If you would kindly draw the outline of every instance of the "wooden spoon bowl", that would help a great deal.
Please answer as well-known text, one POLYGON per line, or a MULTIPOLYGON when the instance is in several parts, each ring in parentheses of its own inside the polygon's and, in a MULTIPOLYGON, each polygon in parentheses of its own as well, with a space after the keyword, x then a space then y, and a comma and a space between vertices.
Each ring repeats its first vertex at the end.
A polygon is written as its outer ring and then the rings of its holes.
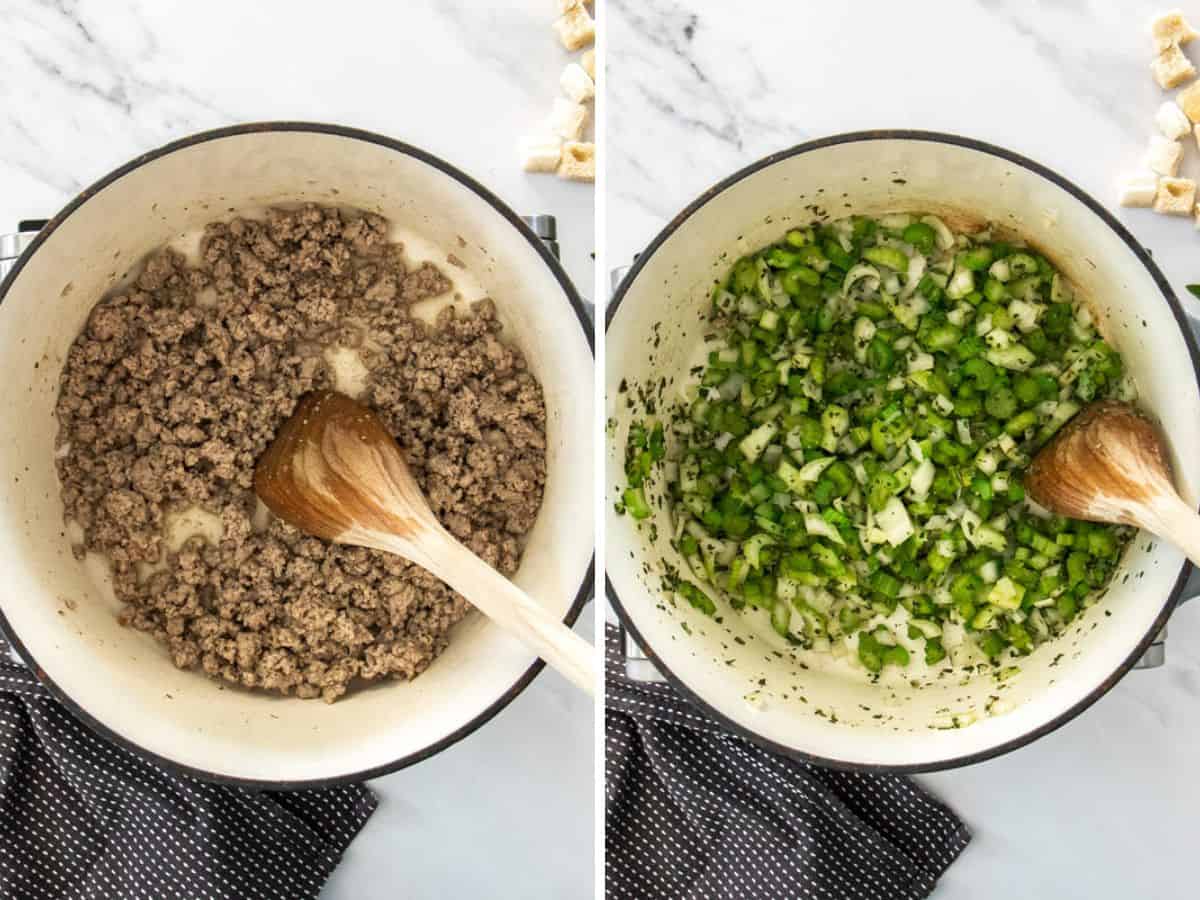
POLYGON ((376 414, 346 396, 332 391, 319 391, 306 395, 256 465, 254 490, 272 512, 301 530, 334 543, 354 545, 394 553, 422 566, 528 645, 548 663, 586 691, 594 694, 597 675, 593 647, 458 541, 437 521, 405 462, 396 441, 376 414))
POLYGON ((1112 401, 1097 401, 1078 413, 1034 458, 1023 482, 1034 501, 1058 515, 1104 523, 1133 525, 1164 538, 1179 546, 1193 562, 1200 564, 1200 517, 1180 498, 1174 487, 1169 458, 1160 430, 1152 420, 1128 404, 1112 401))

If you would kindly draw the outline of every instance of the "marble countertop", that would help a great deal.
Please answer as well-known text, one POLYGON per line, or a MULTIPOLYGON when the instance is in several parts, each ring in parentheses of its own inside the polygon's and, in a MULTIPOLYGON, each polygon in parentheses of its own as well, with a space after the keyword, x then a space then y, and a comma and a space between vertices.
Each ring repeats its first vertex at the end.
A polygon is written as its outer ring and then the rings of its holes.
MULTIPOLYGON (((593 195, 591 187, 520 172, 515 141, 548 112, 566 56, 549 27, 555 12, 548 0, 510 0, 482 6, 468 0, 407 0, 402 5, 350 0, 332 4, 214 0, 202 4, 143 0, 82 0, 76 3, 0 0, 0 61, 0 232, 12 230, 19 219, 49 217, 85 186, 135 155, 192 132, 238 122, 275 119, 326 121, 378 131, 428 149, 477 178, 519 212, 556 214, 565 267, 585 297, 593 292, 593 195)), ((330 881, 325 895, 332 899, 468 897, 560 898, 590 896, 593 879, 593 719, 591 705, 558 676, 547 672, 485 728, 429 761, 372 783, 381 805, 330 881)), ((589 608, 577 629, 590 639, 594 615, 589 608)))
MULTIPOLYGON (((860 0, 850 3, 760 4, 756 8, 707 0, 607 0, 607 253, 610 266, 626 264, 669 219, 709 185, 769 152, 815 137, 858 129, 908 127, 956 132, 1009 147, 1060 171, 1105 203, 1111 203, 1117 174, 1135 167, 1153 127, 1153 113, 1164 97, 1150 76, 1147 20, 1167 3, 1105 0, 983 0, 933 5, 860 0)), ((1107 697, 1065 727, 1023 750, 980 765, 919 779, 963 816, 976 836, 933 895, 940 900, 1022 897, 1107 898, 1193 896, 1195 810, 1200 807, 1200 780, 1194 775, 1200 742, 1200 602, 1183 607, 1172 621, 1165 668, 1130 673, 1107 697)), ((1200 312, 1183 285, 1200 280, 1200 237, 1187 220, 1169 220, 1144 210, 1120 210, 1119 217, 1153 253, 1189 309, 1200 312)), ((1191 145, 1185 169, 1200 172, 1200 156, 1191 145)), ((1183 5, 1193 22, 1200 20, 1200 5, 1183 5)))

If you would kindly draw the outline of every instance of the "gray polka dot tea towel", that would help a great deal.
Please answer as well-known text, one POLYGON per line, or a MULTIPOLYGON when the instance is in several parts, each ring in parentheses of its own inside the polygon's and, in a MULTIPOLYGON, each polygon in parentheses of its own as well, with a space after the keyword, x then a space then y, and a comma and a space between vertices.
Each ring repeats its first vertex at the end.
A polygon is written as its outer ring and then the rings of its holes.
POLYGON ((609 627, 606 642, 606 895, 609 900, 639 900, 749 898, 756 900, 912 900, 929 896, 940 875, 968 844, 971 834, 949 809, 900 776, 831 771, 774 754, 728 733, 681 698, 669 684, 636 682, 625 677, 617 629, 609 627))
POLYGON ((0 637, 0 897, 4 900, 142 900, 302 900, 316 897, 345 850, 377 806, 373 794, 362 785, 298 792, 254 792, 207 783, 169 772, 93 734, 58 704, 26 668, 12 663, 5 642, 0 637))

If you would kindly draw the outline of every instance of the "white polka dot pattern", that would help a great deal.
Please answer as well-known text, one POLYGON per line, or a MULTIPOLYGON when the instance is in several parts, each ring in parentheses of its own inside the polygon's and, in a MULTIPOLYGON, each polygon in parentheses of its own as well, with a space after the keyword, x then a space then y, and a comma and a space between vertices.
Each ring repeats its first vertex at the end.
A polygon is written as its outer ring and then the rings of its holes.
POLYGON ((0 898, 18 900, 69 898, 112 900, 301 900, 316 897, 346 848, 376 808, 376 797, 363 785, 299 792, 256 792, 211 784, 168 772, 93 734, 55 702, 27 669, 9 663, 6 644, 0 638, 0 898))
POLYGON ((624 675, 617 629, 609 627, 606 642, 606 897, 610 900, 635 900, 752 898, 756 900, 917 900, 928 896, 940 875, 970 841, 970 832, 950 810, 901 776, 831 771, 774 754, 729 733, 679 697, 669 685, 631 682, 624 675))

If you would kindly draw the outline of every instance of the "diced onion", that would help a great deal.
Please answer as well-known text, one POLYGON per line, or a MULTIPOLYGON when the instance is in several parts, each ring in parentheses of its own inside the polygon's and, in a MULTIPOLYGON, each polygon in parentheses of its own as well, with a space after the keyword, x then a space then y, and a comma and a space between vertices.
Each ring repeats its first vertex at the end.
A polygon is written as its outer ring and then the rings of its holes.
POLYGON ((805 514, 805 529, 810 536, 827 538, 837 544, 844 546, 844 541, 838 531, 828 522, 817 513, 805 514))
POLYGON ((927 263, 925 256, 918 254, 914 254, 909 260, 906 276, 906 282, 904 287, 900 294, 901 298, 907 298, 913 294, 925 272, 927 263))
POLYGON ((728 377, 718 388, 718 391, 722 400, 728 402, 738 397, 741 391, 742 387, 746 382, 745 376, 735 372, 728 377))
POLYGON ((935 361, 932 354, 922 351, 910 355, 908 362, 908 371, 910 374, 916 372, 933 370, 935 366, 935 361))
POLYGON ((891 213, 880 216, 879 223, 886 230, 894 232, 901 231, 913 222, 913 215, 906 213, 891 213))
POLYGON ((970 446, 973 442, 970 426, 968 421, 964 419, 957 419, 955 423, 956 427, 956 434, 959 442, 965 445, 970 446))
POLYGON ((739 312, 743 317, 750 318, 758 315, 762 308, 761 304, 750 295, 744 295, 738 300, 739 312))
POLYGON ((1013 300, 1008 307, 1008 311, 1013 318, 1019 330, 1023 333, 1029 333, 1037 328, 1039 318, 1044 310, 1042 305, 1019 300, 1013 300))
POLYGON ((853 333, 855 344, 854 351, 856 360, 861 364, 866 362, 868 346, 876 333, 876 325, 871 319, 864 316, 858 318, 855 323, 853 333))
POLYGON ((919 499, 923 499, 927 496, 935 476, 935 466, 931 460, 927 458, 920 462, 911 479, 910 486, 915 496, 919 499))
POLYGON ((974 290, 974 277, 972 271, 960 268, 955 271, 946 288, 946 296, 955 300, 963 298, 974 290))
POLYGON ((947 250, 954 246, 955 240, 953 234, 943 221, 938 217, 931 215, 926 215, 920 220, 925 224, 929 225, 935 230, 935 240, 937 247, 941 250, 947 250))
POLYGON ((888 543, 894 547, 904 543, 914 532, 914 528, 906 508, 901 500, 893 496, 876 515, 876 524, 883 533, 888 543))
POLYGON ((816 482, 821 476, 826 469, 836 461, 836 457, 832 456, 815 459, 803 465, 800 469, 797 478, 802 482, 809 483, 816 482))
POLYGON ((880 274, 877 268, 869 264, 861 263, 852 267, 847 273, 843 281, 842 289, 843 293, 849 294, 851 289, 857 281, 866 278, 874 279, 877 285, 880 280, 880 274))

